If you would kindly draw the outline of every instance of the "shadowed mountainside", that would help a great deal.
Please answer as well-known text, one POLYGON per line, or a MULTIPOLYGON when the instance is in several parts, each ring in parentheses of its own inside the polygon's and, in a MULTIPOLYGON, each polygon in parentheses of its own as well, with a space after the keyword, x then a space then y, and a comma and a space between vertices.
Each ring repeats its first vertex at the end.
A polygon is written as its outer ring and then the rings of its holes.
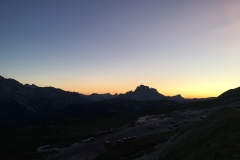
POLYGON ((86 100, 81 94, 73 92, 69 92, 59 89, 51 87, 37 87, 36 85, 32 85, 26 84, 24 85, 13 79, 6 79, 2 77, 0 77, 0 101, 5 100, 16 100, 17 102, 33 109, 37 112, 41 112, 47 105, 48 109, 50 107, 54 109, 59 109, 69 105, 89 102, 89 100, 86 100))
POLYGON ((235 98, 239 98, 240 96, 240 87, 233 89, 231 89, 223 93, 216 98, 218 99, 226 99, 235 98))

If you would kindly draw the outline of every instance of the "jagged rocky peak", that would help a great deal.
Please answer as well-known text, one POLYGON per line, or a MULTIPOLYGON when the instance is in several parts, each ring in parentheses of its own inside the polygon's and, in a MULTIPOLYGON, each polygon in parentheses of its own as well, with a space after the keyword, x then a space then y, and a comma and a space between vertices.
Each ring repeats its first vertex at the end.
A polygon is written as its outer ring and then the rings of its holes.
POLYGON ((180 95, 182 94, 178 94, 172 97, 175 97, 184 98, 180 95))
POLYGON ((137 91, 145 91, 150 89, 149 86, 147 86, 140 84, 142 85, 136 87, 138 88, 135 89, 135 93, 137 91))
POLYGON ((136 88, 134 92, 146 92, 153 91, 157 93, 159 92, 154 88, 150 88, 149 86, 142 85, 142 84, 136 88))
POLYGON ((170 97, 170 99, 178 102, 181 102, 185 100, 179 93, 178 95, 177 95, 170 97))

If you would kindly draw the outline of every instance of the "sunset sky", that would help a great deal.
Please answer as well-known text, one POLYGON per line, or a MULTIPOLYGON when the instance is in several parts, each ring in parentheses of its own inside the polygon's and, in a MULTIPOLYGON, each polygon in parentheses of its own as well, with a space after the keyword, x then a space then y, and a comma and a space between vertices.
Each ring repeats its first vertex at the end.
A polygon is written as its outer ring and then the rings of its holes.
POLYGON ((0 0, 0 75, 6 78, 13 78, 24 84, 34 84, 38 86, 51 86, 69 91, 75 91, 83 94, 100 93, 124 93, 130 90, 135 90, 136 86, 143 84, 155 88, 161 93, 168 96, 179 94, 186 98, 195 98, 217 96, 226 90, 240 86, 240 0, 0 0))

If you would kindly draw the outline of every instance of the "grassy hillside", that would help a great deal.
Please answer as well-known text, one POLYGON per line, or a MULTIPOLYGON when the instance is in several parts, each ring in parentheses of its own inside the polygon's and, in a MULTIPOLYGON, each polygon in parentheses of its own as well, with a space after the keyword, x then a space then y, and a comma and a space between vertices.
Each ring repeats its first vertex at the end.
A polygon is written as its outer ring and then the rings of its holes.
POLYGON ((130 121, 129 119, 122 119, 117 118, 113 119, 103 119, 92 121, 82 122, 76 119, 64 119, 54 125, 44 127, 44 128, 36 126, 28 127, 20 129, 14 130, 4 131, 0 132, 0 138, 1 136, 0 145, 0 159, 9 160, 16 160, 20 159, 29 160, 38 159, 42 157, 45 157, 49 154, 43 153, 44 154, 36 153, 36 149, 41 146, 47 145, 51 145, 51 147, 57 147, 62 148, 74 143, 78 142, 83 139, 90 136, 98 131, 104 130, 108 130, 112 127, 120 127, 124 125, 130 121))
POLYGON ((201 122, 187 128, 180 133, 188 135, 187 136, 169 149, 165 151, 165 153, 160 156, 159 159, 173 160, 177 159, 179 160, 183 159, 196 160, 202 160, 204 159, 209 160, 215 159, 220 160, 218 159, 226 160, 240 159, 240 151, 239 153, 240 145, 240 112, 235 109, 231 108, 225 108, 211 115, 207 118, 201 122))
POLYGON ((144 155, 150 155, 154 150, 156 154, 156 146, 167 141, 172 135, 173 137, 171 140, 172 145, 171 145, 165 149, 160 149, 164 151, 158 153, 158 159, 175 160, 204 160, 202 159, 210 160, 214 159, 219 160, 227 160, 240 159, 240 151, 239 153, 240 145, 240 111, 238 111, 234 108, 224 108, 209 116, 205 119, 192 125, 176 130, 172 131, 149 136, 144 137, 125 143, 119 144, 110 149, 102 155, 96 158, 96 160, 101 160, 110 159, 108 160, 117 159, 123 157, 127 160, 131 160, 144 155))
MULTIPOLYGON (((59 119, 46 125, 45 127, 40 127, 36 126, 13 130, 5 131, 0 132, 1 139, 0 142, 0 159, 8 160, 17 159, 23 159, 27 160, 38 159, 46 156, 49 154, 42 154, 36 153, 36 149, 40 146, 47 145, 51 145, 51 147, 59 147, 61 148, 80 141, 81 140, 92 135, 92 134, 102 130, 107 130, 111 128, 115 128, 123 126, 132 122, 138 117, 142 115, 146 115, 173 112, 171 111, 178 110, 185 110, 191 108, 208 108, 216 105, 215 101, 209 101, 205 102, 198 102, 166 107, 159 109, 155 109, 141 112, 139 113, 133 113, 129 116, 120 117, 114 118, 97 119, 90 121, 83 121, 78 119, 70 118, 59 119)), ((154 146, 158 143, 164 142, 169 137, 168 132, 167 134, 157 135, 150 137, 146 137, 142 139, 137 139, 133 145, 139 146, 136 150, 129 152, 129 148, 136 148, 127 143, 118 146, 117 151, 121 150, 122 155, 126 155, 135 153, 139 156, 145 153, 149 153, 154 150, 154 146), (149 146, 147 150, 145 150, 145 146, 149 146)), ((157 101, 152 103, 149 105, 155 106, 162 105, 157 101)), ((114 154, 107 152, 112 155, 114 154)))
POLYGON ((240 87, 233 89, 231 89, 223 93, 216 98, 220 99, 226 99, 239 98, 240 96, 240 87))

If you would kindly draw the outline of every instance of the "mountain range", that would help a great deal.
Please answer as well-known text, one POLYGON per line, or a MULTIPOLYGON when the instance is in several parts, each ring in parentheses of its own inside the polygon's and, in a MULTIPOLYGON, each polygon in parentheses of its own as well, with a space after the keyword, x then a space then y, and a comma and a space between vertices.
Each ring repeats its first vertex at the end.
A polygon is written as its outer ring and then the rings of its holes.
MULTIPOLYGON (((64 90, 52 87, 39 87, 33 84, 32 85, 26 84, 24 85, 13 79, 8 79, 0 76, 0 124, 20 124, 24 125, 29 124, 34 124, 44 119, 52 118, 73 117, 86 119, 91 118, 111 116, 120 116, 126 114, 152 109, 155 109, 163 107, 167 107, 181 103, 186 103, 205 100, 211 100, 215 98, 197 99, 184 99, 180 94, 172 97, 166 96, 160 93, 155 89, 142 85, 138 86, 134 91, 129 91, 124 94, 117 94, 111 95, 110 93, 100 94, 95 93, 90 95, 86 95, 75 92, 64 91, 64 90)), ((225 92, 218 97, 223 98, 228 98, 233 96, 231 95, 239 96, 239 88, 225 92)))
MULTIPOLYGON (((164 100, 162 99, 173 100, 179 102, 189 101, 190 100, 194 101, 195 100, 199 101, 202 99, 185 99, 179 94, 175 96, 169 97, 171 96, 165 96, 157 91, 156 89, 147 86, 141 85, 136 88, 135 91, 129 91, 124 94, 117 94, 111 95, 110 93, 102 94, 94 93, 90 95, 86 95, 75 92, 71 92, 52 87, 39 87, 33 84, 32 85, 26 84, 24 85, 13 79, 8 79, 0 76, 0 101, 8 99, 14 99, 21 103, 25 105, 29 105, 33 106, 33 108, 37 110, 41 109, 41 103, 49 103, 53 109, 59 109, 72 104, 92 102, 106 100, 114 98, 122 98, 126 99, 143 101, 156 100, 164 100), (36 103, 29 103, 29 101, 33 101, 36 103)), ((209 98, 210 100, 214 98, 209 98)), ((207 100, 206 98, 202 100, 207 100)))

